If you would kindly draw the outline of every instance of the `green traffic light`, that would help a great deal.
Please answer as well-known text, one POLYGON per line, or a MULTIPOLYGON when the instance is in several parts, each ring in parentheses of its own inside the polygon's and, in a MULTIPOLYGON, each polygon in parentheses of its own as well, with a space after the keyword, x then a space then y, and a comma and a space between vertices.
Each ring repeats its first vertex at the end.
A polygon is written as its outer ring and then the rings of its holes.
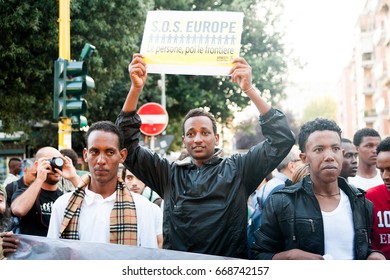
POLYGON ((81 130, 85 130, 88 126, 88 122, 86 117, 82 115, 78 115, 80 116, 73 116, 71 117, 72 127, 74 129, 81 130))
POLYGON ((69 61, 66 66, 66 74, 70 79, 74 77, 81 76, 83 76, 87 74, 87 64, 83 61, 69 61))
POLYGON ((56 60, 54 64, 54 90, 53 92, 54 102, 53 117, 56 121, 61 115, 62 107, 62 103, 64 103, 60 101, 64 98, 65 83, 66 77, 65 79, 66 65, 67 61, 63 59, 59 58, 61 59, 56 60))
POLYGON ((87 102, 86 100, 82 98, 79 99, 73 98, 69 99, 67 99, 65 104, 66 108, 67 116, 73 116, 77 115, 84 114, 87 112, 87 102))
POLYGON ((85 44, 80 56, 80 61, 70 61, 60 58, 54 62, 54 95, 53 118, 57 120, 62 117, 67 118, 72 117, 79 130, 82 124, 81 119, 86 123, 85 117, 80 115, 87 113, 87 103, 85 99, 81 98, 84 95, 88 93, 88 89, 95 88, 95 82, 91 77, 87 75, 88 70, 87 67, 87 62, 89 58, 91 58, 96 49, 92 44, 85 44))

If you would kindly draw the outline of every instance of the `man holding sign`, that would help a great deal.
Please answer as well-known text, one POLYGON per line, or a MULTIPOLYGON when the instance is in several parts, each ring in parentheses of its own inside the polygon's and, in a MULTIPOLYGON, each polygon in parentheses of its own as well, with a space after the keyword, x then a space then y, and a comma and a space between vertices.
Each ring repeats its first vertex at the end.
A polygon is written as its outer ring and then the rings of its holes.
POLYGON ((219 136, 215 119, 210 113, 200 108, 190 110, 184 119, 182 140, 189 154, 188 158, 171 163, 154 152, 139 145, 141 118, 136 114, 138 100, 147 79, 147 66, 141 54, 135 54, 129 66, 129 73, 132 84, 125 102, 116 122, 125 137, 125 145, 128 150, 128 155, 124 163, 127 168, 164 199, 164 244, 162 248, 191 252, 239 258, 247 258, 247 201, 248 197, 289 152, 295 141, 284 114, 273 108, 261 98, 257 90, 252 84, 252 69, 243 58, 235 58, 230 73, 233 82, 237 83, 257 107, 260 115, 260 124, 266 140, 254 146, 245 154, 237 154, 223 159, 220 155, 222 151, 218 148, 219 136))

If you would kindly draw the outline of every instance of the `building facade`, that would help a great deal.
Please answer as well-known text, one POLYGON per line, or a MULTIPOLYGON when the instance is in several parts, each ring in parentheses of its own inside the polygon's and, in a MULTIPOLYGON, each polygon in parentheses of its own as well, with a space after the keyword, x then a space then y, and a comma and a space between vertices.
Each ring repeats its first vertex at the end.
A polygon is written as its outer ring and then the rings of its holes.
POLYGON ((390 0, 367 0, 365 6, 358 19, 356 25, 356 38, 353 53, 350 62, 344 70, 338 86, 340 93, 338 116, 338 120, 343 129, 346 137, 351 138, 356 130, 365 127, 375 128, 383 137, 390 135, 390 109, 389 105, 390 83, 390 0))

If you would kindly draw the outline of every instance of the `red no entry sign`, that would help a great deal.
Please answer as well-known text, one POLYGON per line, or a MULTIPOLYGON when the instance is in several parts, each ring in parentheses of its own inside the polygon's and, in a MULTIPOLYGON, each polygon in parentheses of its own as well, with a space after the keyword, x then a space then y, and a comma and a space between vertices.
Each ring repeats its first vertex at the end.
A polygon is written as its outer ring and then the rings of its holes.
POLYGON ((137 113, 141 117, 142 123, 140 129, 142 133, 148 136, 154 136, 160 134, 164 131, 167 126, 168 122, 168 115, 166 111, 160 104, 151 102, 152 103, 147 103, 140 107, 137 113))

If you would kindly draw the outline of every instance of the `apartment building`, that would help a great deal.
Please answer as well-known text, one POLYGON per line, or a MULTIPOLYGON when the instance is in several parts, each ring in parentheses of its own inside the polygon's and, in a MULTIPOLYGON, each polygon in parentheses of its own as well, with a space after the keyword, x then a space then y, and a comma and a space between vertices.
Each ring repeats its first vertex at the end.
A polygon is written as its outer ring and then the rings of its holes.
POLYGON ((344 132, 344 136, 351 138, 356 130, 365 127, 375 128, 383 137, 390 135, 390 109, 389 105, 390 83, 390 0, 367 0, 365 6, 358 19, 356 25, 356 38, 352 56, 350 62, 344 70, 339 82, 338 87, 340 95, 338 110, 338 120, 344 132))

